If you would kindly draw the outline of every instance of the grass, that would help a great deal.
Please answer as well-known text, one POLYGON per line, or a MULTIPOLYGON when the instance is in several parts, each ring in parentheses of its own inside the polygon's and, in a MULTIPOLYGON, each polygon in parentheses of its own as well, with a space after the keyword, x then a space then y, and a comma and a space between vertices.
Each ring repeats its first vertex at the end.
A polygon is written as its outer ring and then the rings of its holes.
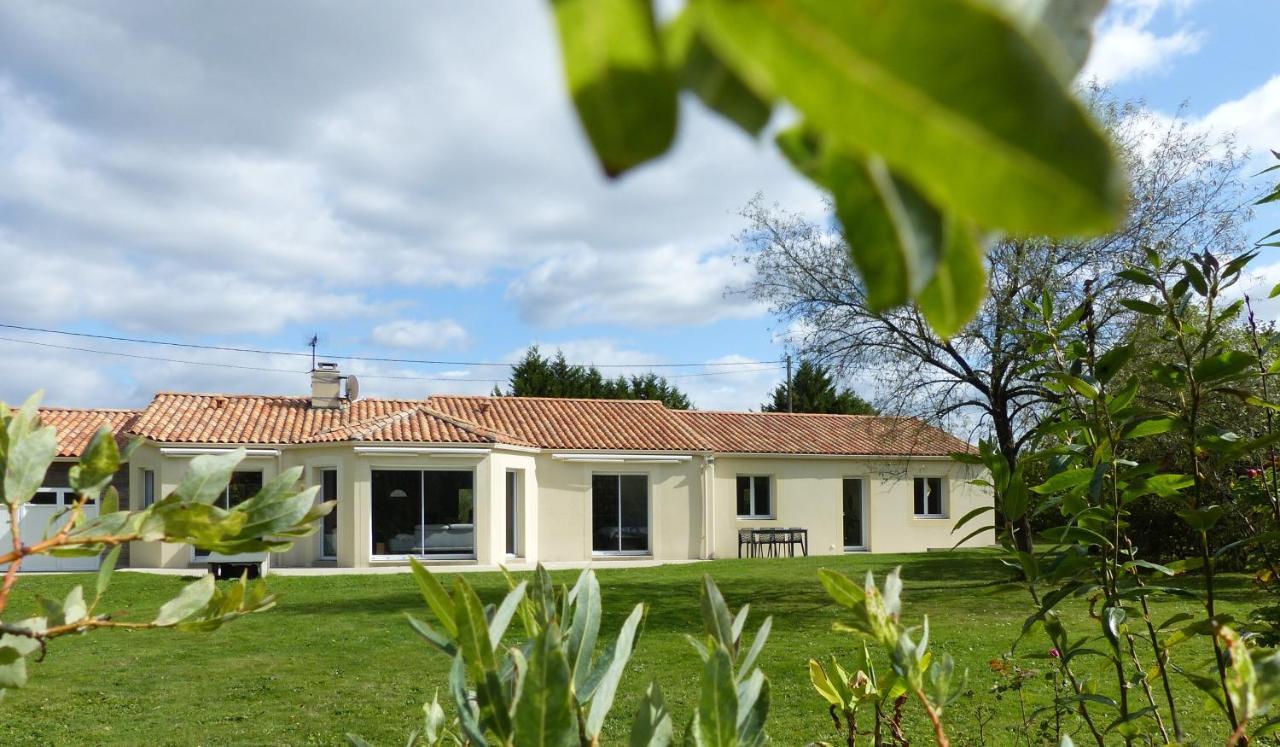
MULTIPOLYGON (((270 578, 269 586, 285 595, 279 608, 238 620, 211 634, 110 631, 56 641, 43 662, 32 665, 29 687, 9 693, 0 706, 0 744, 339 744, 344 732, 357 732, 376 744, 399 744, 420 719, 422 702, 445 684, 447 661, 413 636, 403 619, 404 611, 429 617, 408 575, 270 578)), ((1000 679, 988 662, 1009 649, 1030 609, 1028 598, 990 553, 972 551, 908 555, 717 561, 703 564, 599 571, 606 609, 604 628, 611 636, 635 602, 648 601, 651 610, 606 731, 606 744, 623 743, 642 688, 656 677, 678 719, 685 718, 696 704, 700 661, 682 636, 701 631, 697 595, 701 574, 711 572, 732 607, 752 604, 751 631, 769 614, 774 618, 773 633, 760 661, 773 686, 770 731, 779 745, 838 740, 822 702, 808 683, 807 659, 850 651, 855 639, 830 629, 839 612, 816 582, 816 569, 829 566, 855 575, 903 566, 907 620, 930 615, 933 647, 952 653, 960 669, 969 668, 971 695, 960 700, 945 716, 955 744, 1012 744, 1025 733, 1016 694, 999 699, 990 690, 1000 679)), ((176 577, 118 573, 106 606, 129 619, 145 619, 185 581, 176 577)), ((76 583, 92 588, 92 575, 24 577, 15 592, 9 616, 35 614, 37 593, 59 598, 76 583)), ((1179 682, 1180 704, 1191 735, 1216 744, 1225 740, 1224 727, 1205 710, 1200 692, 1179 682)), ((1226 576, 1220 588, 1224 611, 1238 613, 1257 602, 1244 577, 1226 576)), ((1045 637, 1038 631, 1018 646, 1019 666, 1046 672, 1045 637)), ((484 599, 496 602, 506 587, 496 574, 468 574, 484 599)), ((914 744, 932 743, 918 708, 911 706, 907 727, 914 744)), ((1049 701, 1049 684, 1039 677, 1028 679, 1029 709, 1049 701)), ((1205 666, 1207 647, 1178 653, 1182 666, 1205 666)), ((1066 619, 1075 635, 1099 630, 1079 613, 1066 619)), ((1184 602, 1159 604, 1156 617, 1193 609, 1184 602)), ((1105 687, 1115 687, 1100 667, 1093 673, 1105 687)), ((577 572, 563 572, 556 579, 571 584, 577 572)))

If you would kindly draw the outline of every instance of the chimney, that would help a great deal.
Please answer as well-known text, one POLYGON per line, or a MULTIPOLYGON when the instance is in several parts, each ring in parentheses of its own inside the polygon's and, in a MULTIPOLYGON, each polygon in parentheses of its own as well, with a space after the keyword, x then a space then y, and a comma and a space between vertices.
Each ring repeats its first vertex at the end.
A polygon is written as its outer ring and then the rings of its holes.
POLYGON ((311 373, 311 408, 316 409, 337 409, 341 407, 340 386, 341 375, 335 362, 318 362, 311 373))

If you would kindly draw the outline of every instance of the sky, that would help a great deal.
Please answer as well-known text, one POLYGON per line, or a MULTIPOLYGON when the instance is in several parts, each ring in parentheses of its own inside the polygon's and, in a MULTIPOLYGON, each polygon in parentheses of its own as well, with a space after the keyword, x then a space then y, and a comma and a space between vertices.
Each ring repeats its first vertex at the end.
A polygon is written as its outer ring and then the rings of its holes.
MULTIPOLYGON (((757 409, 780 379, 785 327, 739 290, 751 277, 733 237, 746 227, 738 212, 757 194, 787 210, 821 217, 822 195, 791 172, 767 140, 756 141, 685 99, 677 141, 669 155, 614 182, 601 176, 570 108, 547 4, 538 0, 480 0, 465 3, 388 0, 356 10, 346 2, 89 2, 0 0, 0 260, 11 279, 0 299, 0 324, 204 345, 301 352, 314 334, 325 354, 441 361, 437 365, 339 360, 343 371, 360 375, 363 395, 421 397, 433 393, 488 393, 531 342, 615 374, 655 365, 704 409, 757 409)), ((1086 73, 1163 115, 1182 111, 1199 127, 1236 134, 1262 169, 1267 147, 1280 148, 1280 67, 1262 30, 1280 27, 1280 3, 1275 0, 1114 0, 1100 21, 1086 73)), ((116 407, 142 406, 157 391, 307 393, 306 357, 163 347, 0 328, 0 399, 14 402, 41 388, 49 405, 116 407), (70 347, 173 359, 169 362, 76 351, 70 347)), ((1280 263, 1265 259, 1259 281, 1280 279, 1280 263)))

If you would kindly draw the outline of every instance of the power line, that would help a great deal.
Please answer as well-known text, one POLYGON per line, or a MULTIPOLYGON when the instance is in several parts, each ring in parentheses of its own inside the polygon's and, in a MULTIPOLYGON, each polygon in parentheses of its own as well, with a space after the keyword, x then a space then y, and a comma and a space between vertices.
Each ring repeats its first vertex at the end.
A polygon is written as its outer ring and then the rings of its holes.
MULTIPOLYGON (((280 374, 301 375, 309 372, 304 370, 270 368, 229 363, 189 360, 63 345, 38 341, 0 336, 0 341, 92 354, 186 365, 256 371, 280 374)), ((507 379, 485 379, 450 377, 430 377, 376 374, 359 374, 360 378, 375 380, 396 380, 461 383, 506 383, 507 379)), ((780 366, 771 366, 743 370, 708 372, 672 375, 662 378, 669 379, 678 379, 708 376, 719 376, 758 373, 781 370, 780 366)), ((0 327, 8 327, 12 325, 0 325, 0 327)))
MULTIPOLYGON (((212 345, 98 334, 0 323, 0 328, 39 333, 140 344, 263 355, 274 355, 306 358, 313 354, 309 352, 286 351, 241 347, 212 345)), ((705 368, 755 366, 770 364, 782 364, 783 359, 764 361, 691 362, 640 364, 636 363, 593 363, 569 364, 576 366, 602 368, 668 368, 701 367, 705 368)), ((368 356, 327 353, 322 357, 352 361, 431 365, 489 367, 510 367, 512 363, 503 363, 472 361, 456 361, 368 356)))
POLYGON ((38 341, 4 337, 0 337, 0 341, 37 346, 56 349, 135 359, 212 367, 259 371, 277 373, 303 374, 307 371, 300 371, 225 363, 221 363, 185 360, 120 352, 60 345, 38 341))

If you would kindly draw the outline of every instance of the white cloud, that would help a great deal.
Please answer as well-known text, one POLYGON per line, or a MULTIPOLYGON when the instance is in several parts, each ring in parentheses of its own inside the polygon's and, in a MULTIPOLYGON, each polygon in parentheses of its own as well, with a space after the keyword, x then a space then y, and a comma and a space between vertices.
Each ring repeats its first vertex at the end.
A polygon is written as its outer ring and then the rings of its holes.
MULTIPOLYGON (((1267 153, 1267 148, 1280 150, 1280 74, 1276 74, 1260 86, 1242 97, 1217 106, 1200 120, 1201 125, 1213 131, 1224 133, 1232 132, 1236 134, 1238 143, 1252 150, 1255 155, 1267 153)), ((1267 156, 1264 160, 1271 162, 1271 158, 1267 156)))
POLYGON ((468 335, 464 327, 453 319, 425 320, 416 320, 400 319, 376 326, 373 330, 372 337, 374 342, 388 347, 436 350, 463 346, 468 340, 468 335))
MULTIPOLYGON (((0 218, 8 242, 26 256, 54 256, 70 263, 101 256, 140 275, 198 266, 202 273, 311 296, 342 295, 349 308, 392 289, 477 285, 501 273, 518 275, 576 244, 600 255, 641 252, 671 241, 682 253, 705 254, 740 227, 735 212, 759 189, 797 209, 819 208, 818 195, 773 152, 695 106, 685 106, 680 136, 671 156, 616 182, 605 182, 594 163, 565 93, 550 12, 536 4, 515 5, 498 14, 466 3, 434 8, 417 3, 390 4, 376 13, 354 13, 343 3, 218 4, 180 3, 147 13, 130 3, 0 3, 0 218)), ((210 305, 136 318, 136 326, 168 330, 189 322, 195 332, 236 319, 240 330, 304 323, 324 317, 321 303, 308 310, 293 303, 278 322, 248 322, 241 298, 210 294, 210 305)), ((656 321, 607 307, 608 318, 652 324, 700 320, 719 297, 710 277, 675 292, 676 312, 656 321)), ((605 261, 596 266, 606 284, 625 285, 629 263, 605 261)))
POLYGON ((704 252, 668 245, 651 249, 626 252, 602 252, 583 246, 573 247, 539 264, 510 286, 507 296, 517 302, 524 317, 537 325, 552 326, 605 322, 641 327, 702 324, 726 319, 755 317, 764 314, 764 306, 742 296, 726 296, 726 289, 749 282, 753 269, 746 264, 736 263, 727 252, 704 252))
POLYGON ((1110 8, 1099 20, 1095 29, 1095 41, 1081 76, 1083 80, 1096 79, 1102 84, 1111 85, 1165 70, 1174 59, 1198 52, 1204 37, 1199 31, 1184 25, 1170 33, 1162 34, 1150 28, 1162 12, 1177 16, 1191 3, 1186 0, 1121 0, 1112 4, 1110 8))

